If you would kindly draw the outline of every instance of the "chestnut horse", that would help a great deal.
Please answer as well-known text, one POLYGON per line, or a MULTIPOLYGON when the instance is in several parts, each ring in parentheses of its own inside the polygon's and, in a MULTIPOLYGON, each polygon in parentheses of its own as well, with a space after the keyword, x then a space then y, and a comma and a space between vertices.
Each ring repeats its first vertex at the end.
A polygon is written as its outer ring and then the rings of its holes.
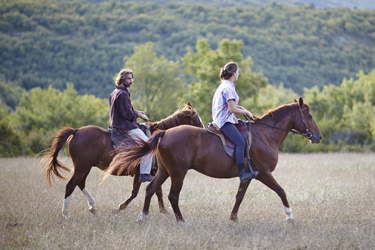
MULTIPOLYGON (((184 222, 178 203, 180 193, 185 175, 189 169, 193 169, 205 175, 215 178, 229 178, 238 177, 238 172, 235 161, 225 153, 219 138, 203 129, 189 126, 181 126, 156 133, 146 142, 142 146, 128 147, 115 156, 107 172, 107 176, 111 173, 127 171, 131 173, 138 164, 140 157, 153 151, 156 155, 158 166, 157 174, 147 187, 144 207, 139 219, 144 220, 149 211, 150 200, 154 193, 165 181, 170 175, 171 179, 171 188, 168 196, 178 222, 184 222)), ((276 182, 272 174, 278 162, 278 149, 289 133, 297 131, 313 143, 320 143, 322 136, 310 112, 310 108, 300 97, 299 102, 281 106, 256 119, 252 125, 252 142, 250 150, 250 156, 253 161, 252 167, 259 172, 256 179, 275 191, 282 201, 288 220, 294 220, 284 189, 276 182)), ((236 197, 236 201, 230 217, 232 221, 237 221, 237 213, 251 180, 240 184, 236 197)))
MULTIPOLYGON (((96 213, 96 207, 95 202, 85 186, 86 179, 92 167, 95 166, 104 171, 109 165, 113 158, 113 149, 109 131, 105 129, 95 126, 86 126, 78 129, 74 129, 69 127, 65 127, 56 132, 55 136, 50 148, 41 153, 48 153, 42 158, 41 163, 44 167, 45 177, 51 187, 51 180, 52 174, 56 175, 59 179, 67 180, 60 172, 59 170, 72 171, 57 160, 59 152, 67 141, 69 152, 74 165, 74 171, 73 175, 66 186, 65 197, 62 212, 66 219, 70 217, 68 212, 70 197, 77 184, 88 200, 89 212, 96 213)), ((150 126, 151 134, 157 130, 165 130, 183 124, 191 125, 200 127, 204 127, 198 113, 189 102, 188 104, 178 110, 170 116, 158 122, 148 122, 150 126)), ((126 201, 119 205, 118 211, 125 209, 128 204, 137 196, 140 187, 139 176, 139 171, 134 174, 133 188, 131 196, 126 201)), ((161 188, 157 193, 159 200, 160 211, 164 212, 165 210, 162 198, 161 188)))

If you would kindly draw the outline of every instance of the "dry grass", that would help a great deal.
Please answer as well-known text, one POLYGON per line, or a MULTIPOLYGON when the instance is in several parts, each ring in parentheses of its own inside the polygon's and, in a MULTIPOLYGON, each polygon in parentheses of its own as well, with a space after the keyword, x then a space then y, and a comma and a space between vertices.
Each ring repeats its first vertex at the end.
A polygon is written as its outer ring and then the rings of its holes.
MULTIPOLYGON (((12 159, 0 159, 0 187, 1 193, 0 216, 0 249, 245 249, 375 249, 375 154, 346 154, 281 154, 279 164, 274 173, 275 177, 287 193, 296 221, 294 225, 289 224, 284 220, 283 207, 278 196, 262 184, 256 181, 251 184, 239 212, 239 223, 234 224, 229 221, 229 215, 233 207, 239 179, 220 180, 209 178, 193 171, 188 172, 180 198, 180 208, 189 226, 182 226, 176 223, 172 210, 166 215, 159 213, 156 198, 152 199, 149 218, 142 224, 135 223, 143 205, 145 185, 141 187, 140 194, 125 211, 116 216, 111 213, 112 209, 131 194, 132 177, 111 177, 99 185, 103 173, 99 170, 93 169, 87 180, 87 186, 97 203, 98 212, 95 216, 89 213, 85 198, 78 188, 72 195, 70 208, 71 220, 65 220, 61 214, 61 210, 66 182, 58 181, 52 189, 48 188, 43 178, 43 174, 38 165, 39 159, 22 158, 12 159)), ((165 204, 170 207, 167 197, 170 184, 168 179, 164 186, 165 204)))

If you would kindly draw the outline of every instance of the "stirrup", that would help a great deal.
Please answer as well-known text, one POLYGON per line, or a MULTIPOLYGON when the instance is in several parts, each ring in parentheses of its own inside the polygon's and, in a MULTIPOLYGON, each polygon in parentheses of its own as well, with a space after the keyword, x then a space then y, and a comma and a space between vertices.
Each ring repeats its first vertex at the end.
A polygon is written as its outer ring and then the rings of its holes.
POLYGON ((243 183, 244 183, 257 176, 258 172, 252 173, 247 172, 245 169, 242 169, 239 173, 240 182, 243 183))
POLYGON ((258 171, 254 171, 254 170, 251 165, 250 162, 250 157, 247 157, 247 164, 249 168, 250 173, 254 176, 251 178, 256 178, 257 174, 258 176, 258 171))

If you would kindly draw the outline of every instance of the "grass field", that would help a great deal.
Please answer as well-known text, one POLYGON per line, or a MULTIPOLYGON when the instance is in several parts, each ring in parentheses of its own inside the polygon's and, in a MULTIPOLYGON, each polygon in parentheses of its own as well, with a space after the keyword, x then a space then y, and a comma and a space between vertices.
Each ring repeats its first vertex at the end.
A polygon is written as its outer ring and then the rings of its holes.
MULTIPOLYGON (((66 182, 56 181, 52 189, 47 187, 38 159, 26 158, 0 159, 0 249, 375 249, 375 154, 338 153, 334 154, 280 154, 279 163, 274 173, 275 178, 285 190, 295 218, 295 224, 290 224, 285 221, 283 204, 277 195, 258 181, 252 181, 238 214, 239 222, 235 224, 229 221, 229 216, 234 204, 239 178, 221 180, 210 178, 191 170, 186 177, 180 198, 180 207, 187 224, 182 226, 177 223, 167 198, 170 185, 169 179, 163 186, 164 200, 169 211, 165 214, 159 214, 156 197, 151 202, 150 213, 145 222, 139 224, 135 221, 142 209, 146 184, 142 186, 139 196, 130 204, 128 208, 117 215, 112 214, 112 209, 129 196, 132 188, 132 177, 111 177, 99 185, 104 172, 94 168, 87 179, 87 187, 96 201, 98 211, 95 216, 89 212, 85 197, 77 187, 71 198, 70 211, 71 219, 66 221, 61 214, 66 182)), ((70 164, 69 158, 64 162, 70 164)))

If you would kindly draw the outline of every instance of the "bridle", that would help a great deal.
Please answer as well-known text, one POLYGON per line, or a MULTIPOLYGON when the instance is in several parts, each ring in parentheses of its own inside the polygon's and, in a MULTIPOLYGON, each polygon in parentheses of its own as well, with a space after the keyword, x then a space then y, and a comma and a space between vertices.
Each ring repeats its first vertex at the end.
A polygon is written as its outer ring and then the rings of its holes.
MULTIPOLYGON (((202 120, 199 115, 198 112, 196 116, 198 116, 200 122, 203 128, 205 128, 205 127, 202 120)), ((191 120, 190 125, 193 125, 194 127, 195 124, 193 120, 191 120)))
MULTIPOLYGON (((306 130, 306 133, 302 133, 297 131, 294 129, 289 130, 285 129, 275 126, 269 124, 256 120, 249 118, 255 123, 257 123, 268 126, 269 127, 280 130, 290 133, 300 135, 302 135, 308 139, 311 139, 313 135, 312 134, 307 127, 307 124, 303 114, 303 110, 298 104, 299 111, 301 116, 302 122, 305 126, 306 130)), ((243 116, 247 119, 245 120, 250 120, 246 117, 248 116, 243 116)))
POLYGON ((305 126, 306 130, 306 133, 305 134, 297 132, 299 133, 299 134, 304 136, 308 139, 311 139, 313 135, 312 134, 309 130, 309 128, 307 128, 307 124, 305 118, 303 114, 303 110, 307 108, 301 109, 301 108, 298 104, 298 106, 300 113, 302 121, 305 126))

